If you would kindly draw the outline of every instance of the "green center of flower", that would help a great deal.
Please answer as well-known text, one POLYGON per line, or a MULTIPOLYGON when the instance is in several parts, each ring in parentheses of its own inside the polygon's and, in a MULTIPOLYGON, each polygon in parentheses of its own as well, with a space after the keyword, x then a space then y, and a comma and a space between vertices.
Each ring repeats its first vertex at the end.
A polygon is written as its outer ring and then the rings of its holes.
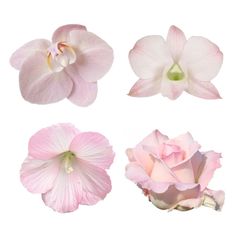
POLYGON ((168 71, 167 74, 168 79, 172 80, 173 81, 179 81, 184 79, 184 75, 185 76, 183 71, 180 66, 176 63, 172 65, 168 71))
POLYGON ((75 158, 76 157, 74 153, 70 151, 66 151, 68 152, 64 152, 61 157, 63 165, 65 169, 66 173, 67 173, 69 174, 75 170, 73 168, 72 165, 75 158))

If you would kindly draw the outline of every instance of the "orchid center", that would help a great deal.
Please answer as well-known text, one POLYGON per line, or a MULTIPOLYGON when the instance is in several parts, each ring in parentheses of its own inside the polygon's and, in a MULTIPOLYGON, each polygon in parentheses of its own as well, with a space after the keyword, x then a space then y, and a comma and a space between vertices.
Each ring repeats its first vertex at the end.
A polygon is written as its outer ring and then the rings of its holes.
POLYGON ((76 158, 75 154, 73 152, 69 151, 65 152, 64 152, 61 157, 62 158, 62 162, 65 170, 67 174, 69 174, 74 171, 73 166, 74 159, 76 158))
POLYGON ((62 69, 66 67, 70 64, 74 63, 76 60, 76 55, 74 50, 71 46, 64 42, 57 42, 59 43, 52 44, 47 50, 47 62, 48 66, 52 71, 57 72, 61 71, 62 69))
POLYGON ((176 63, 172 65, 168 71, 167 74, 168 79, 174 81, 179 81, 184 79, 184 75, 185 76, 183 71, 180 66, 176 63))

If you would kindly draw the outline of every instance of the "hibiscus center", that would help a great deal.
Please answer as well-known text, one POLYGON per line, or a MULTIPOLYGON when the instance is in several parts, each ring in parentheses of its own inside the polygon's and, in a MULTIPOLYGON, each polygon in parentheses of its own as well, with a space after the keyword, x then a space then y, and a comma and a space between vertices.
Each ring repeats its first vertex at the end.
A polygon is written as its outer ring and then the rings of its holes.
POLYGON ((61 156, 62 162, 65 170, 67 174, 69 174, 74 171, 73 167, 72 167, 74 160, 76 157, 74 153, 70 151, 66 151, 68 152, 64 152, 61 156))
POLYGON ((176 63, 172 65, 168 71, 167 74, 168 79, 172 80, 173 81, 179 81, 184 79, 184 75, 185 76, 183 71, 180 66, 176 63))
POLYGON ((50 69, 55 72, 59 72, 60 71, 64 68, 70 64, 74 63, 76 60, 76 55, 74 50, 71 46, 64 42, 57 42, 59 43, 52 44, 47 50, 47 63, 50 69))

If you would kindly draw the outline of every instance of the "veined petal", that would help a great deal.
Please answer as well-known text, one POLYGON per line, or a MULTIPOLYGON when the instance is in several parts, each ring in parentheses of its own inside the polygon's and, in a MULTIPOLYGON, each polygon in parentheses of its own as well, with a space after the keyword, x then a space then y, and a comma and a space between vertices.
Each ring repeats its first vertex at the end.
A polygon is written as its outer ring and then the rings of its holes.
POLYGON ((59 171, 60 165, 60 163, 58 159, 48 160, 36 160, 31 158, 27 158, 23 163, 21 168, 20 175, 21 181, 23 185, 27 188, 27 190, 33 193, 44 193, 50 190, 51 189, 59 171))
POLYGON ((170 52, 164 39, 160 36, 156 35, 157 36, 153 35, 151 36, 147 36, 137 41, 133 49, 130 51, 129 56, 130 63, 133 70, 136 74, 139 77, 143 79, 147 79, 159 77, 161 76, 164 69, 166 65, 173 64, 173 60, 171 56, 170 52))
POLYGON ((193 79, 189 79, 188 82, 188 87, 186 91, 190 94, 195 96, 198 97, 206 99, 220 99, 221 97, 218 91, 214 85, 210 82, 206 81, 201 81, 193 79))
POLYGON ((95 82, 106 74, 110 68, 113 62, 113 51, 111 47, 103 40, 94 34, 90 32, 84 31, 70 31, 70 43, 76 50, 77 58, 76 65, 78 73, 82 79, 88 82, 95 82))
POLYGON ((66 68, 67 73, 68 72, 72 79, 74 84, 73 83, 73 88, 68 98, 70 101, 79 106, 88 106, 94 102, 96 98, 97 94, 97 82, 88 82, 81 78, 80 75, 70 68, 66 68))
POLYGON ((79 132, 73 125, 67 124, 59 124, 46 128, 45 128, 39 131, 34 135, 31 138, 28 145, 29 155, 34 159, 45 160, 53 158, 64 152, 68 151, 71 143, 74 138, 79 132))
POLYGON ((96 166, 103 169, 109 168, 113 161, 114 157, 114 153, 111 146, 106 138, 102 135, 98 133, 92 132, 85 132, 77 135, 73 140, 70 146, 70 150, 80 159, 87 162, 92 165, 96 166))
POLYGON ((59 73, 54 73, 49 69, 46 58, 46 55, 41 52, 36 52, 27 59, 22 66, 19 77, 20 77, 20 87, 22 95, 24 99, 32 103, 43 104, 53 103, 62 100, 70 94, 72 89, 73 83, 70 77, 63 71, 59 73))
POLYGON ((161 79, 139 79, 133 86, 130 91, 128 95, 135 97, 143 97, 152 96, 160 92, 160 87, 161 79))
POLYGON ((167 43, 171 52, 173 58, 176 64, 181 56, 184 46, 186 42, 186 38, 184 34, 180 29, 175 26, 171 26, 168 33, 167 38, 167 43))
POLYGON ((202 37, 194 36, 189 39, 185 45, 180 61, 180 65, 182 64, 186 66, 188 69, 188 73, 189 75, 197 80, 204 81, 209 81, 215 77, 218 73, 220 69, 223 62, 223 55, 218 46, 213 43, 210 41, 202 37))
POLYGON ((35 39, 37 40, 33 40, 25 44, 13 53, 10 59, 10 64, 16 69, 20 70, 24 62, 32 55, 36 52, 39 51, 46 53, 47 48, 49 47, 51 43, 48 40, 44 39, 35 39))
POLYGON ((86 31, 86 27, 82 25, 74 24, 67 24, 69 25, 65 25, 58 28, 54 33, 52 37, 52 42, 56 43, 57 42, 67 42, 70 38, 70 32, 74 30, 81 30, 86 31))

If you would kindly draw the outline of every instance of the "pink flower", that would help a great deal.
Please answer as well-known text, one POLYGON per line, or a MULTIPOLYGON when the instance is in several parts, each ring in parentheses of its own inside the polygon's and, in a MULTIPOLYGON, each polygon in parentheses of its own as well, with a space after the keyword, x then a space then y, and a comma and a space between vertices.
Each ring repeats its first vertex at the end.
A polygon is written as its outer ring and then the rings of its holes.
POLYGON ((102 134, 91 132, 86 132, 82 133, 73 126, 69 124, 58 124, 41 130, 31 137, 28 148, 28 156, 22 165, 21 172, 21 179, 22 183, 30 192, 42 194, 42 198, 46 205, 59 212, 70 212, 76 210, 80 204, 89 205, 95 204, 109 193, 111 189, 111 181, 105 170, 112 164, 114 156, 112 149, 107 139, 102 134))
POLYGON ((151 96, 160 93, 170 99, 175 99, 179 97, 183 91, 185 91, 197 97, 208 99, 214 99, 221 98, 216 88, 210 81, 216 76, 219 71, 223 61, 223 54, 216 45, 205 38, 198 36, 193 36, 187 40, 183 32, 178 28, 174 26, 171 26, 168 33, 166 42, 161 36, 157 35, 147 36, 137 41, 133 49, 130 51, 129 56, 130 63, 133 70, 140 79, 134 84, 129 93, 130 96, 141 97, 151 96))
POLYGON ((156 130, 149 135, 133 149, 128 149, 127 154, 130 162, 126 168, 126 176, 140 187, 148 197, 151 202, 157 207, 161 209, 166 209, 189 210, 202 205, 208 206, 213 208, 216 210, 220 210, 224 202, 224 191, 214 191, 207 188, 208 184, 212 177, 215 170, 220 167, 220 154, 213 151, 203 152, 199 151, 201 145, 194 141, 191 135, 187 133, 176 138, 170 139, 156 130))
POLYGON ((97 80, 104 76, 111 66, 113 61, 113 50, 107 43, 93 33, 87 31, 85 27, 80 25, 66 25, 57 29, 52 36, 52 42, 45 39, 38 39, 28 42, 16 51, 11 57, 10 62, 13 67, 20 70, 19 79, 21 92, 24 99, 32 103, 43 104, 53 103, 61 100, 67 97, 73 103, 80 106, 88 106, 96 99, 97 93, 97 80))

